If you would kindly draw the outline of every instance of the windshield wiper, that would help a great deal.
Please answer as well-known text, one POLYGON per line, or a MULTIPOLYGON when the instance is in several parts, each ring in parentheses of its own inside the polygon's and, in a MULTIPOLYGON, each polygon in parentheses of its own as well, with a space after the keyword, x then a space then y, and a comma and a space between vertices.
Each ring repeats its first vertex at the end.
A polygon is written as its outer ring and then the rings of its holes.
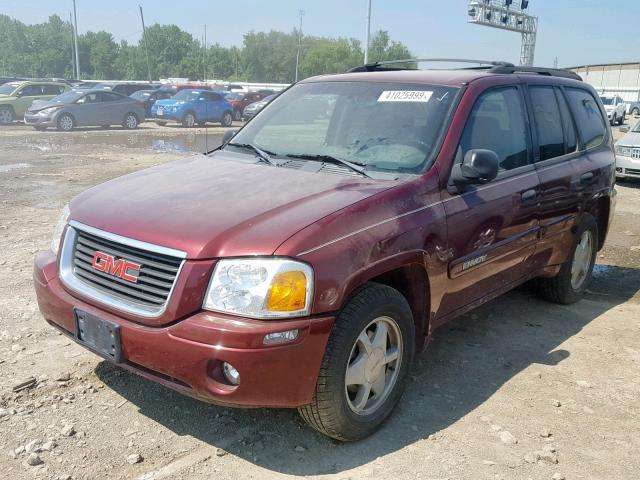
POLYGON ((253 150, 257 157, 267 163, 275 167, 280 166, 272 160, 271 155, 272 153, 266 151, 252 144, 248 143, 244 144, 234 143, 229 143, 226 145, 242 148, 247 148, 253 150))
POLYGON ((373 178, 368 174, 366 173, 364 168, 361 167, 365 164, 359 164, 348 161, 334 156, 323 154, 287 154, 286 157, 303 159, 306 160, 313 160, 345 166, 351 170, 356 172, 363 176, 369 178, 373 178))

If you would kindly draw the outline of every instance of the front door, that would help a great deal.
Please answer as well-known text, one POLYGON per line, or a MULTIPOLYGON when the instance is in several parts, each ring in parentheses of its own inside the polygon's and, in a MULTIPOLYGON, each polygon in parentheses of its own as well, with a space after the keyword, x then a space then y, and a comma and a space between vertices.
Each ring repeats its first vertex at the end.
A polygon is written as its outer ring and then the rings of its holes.
POLYGON ((522 90, 520 85, 489 89, 477 99, 463 132, 455 161, 461 162, 467 152, 474 149, 486 149, 494 151, 500 160, 500 170, 496 179, 485 185, 473 187, 444 199, 448 236, 448 284, 437 317, 453 314, 493 293, 501 292, 518 282, 531 271, 529 259, 534 250, 539 230, 537 211, 538 207, 539 181, 532 160, 531 140, 522 90))

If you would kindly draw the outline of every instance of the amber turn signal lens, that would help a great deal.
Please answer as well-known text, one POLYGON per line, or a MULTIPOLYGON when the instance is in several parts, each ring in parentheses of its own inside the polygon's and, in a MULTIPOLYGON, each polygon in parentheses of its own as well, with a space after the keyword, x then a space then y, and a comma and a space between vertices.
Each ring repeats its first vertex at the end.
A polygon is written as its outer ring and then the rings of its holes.
POLYGON ((282 311, 287 312, 301 310, 305 309, 306 301, 306 295, 307 279, 303 271, 287 271, 275 275, 269 289, 267 301, 267 310, 272 311, 282 311))

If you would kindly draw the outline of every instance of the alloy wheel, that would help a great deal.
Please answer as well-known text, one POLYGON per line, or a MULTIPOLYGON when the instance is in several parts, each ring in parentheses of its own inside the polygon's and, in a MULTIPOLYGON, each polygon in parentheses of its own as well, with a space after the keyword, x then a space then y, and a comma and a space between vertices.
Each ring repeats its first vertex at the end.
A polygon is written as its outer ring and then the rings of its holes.
POLYGON ((71 116, 69 115, 64 115, 59 118, 58 123, 59 128, 64 131, 68 131, 72 129, 73 127, 73 120, 71 116))
POLYGON ((571 268, 571 285, 574 290, 579 290, 587 278, 591 265, 594 245, 592 232, 586 229, 582 234, 580 241, 576 246, 571 268))
POLYGON ((12 111, 8 108, 4 108, 0 109, 0 124, 10 124, 13 120, 13 115, 12 111))
POLYGON ((137 127, 138 123, 136 116, 132 114, 128 114, 126 118, 125 119, 125 124, 126 128, 130 129, 134 129, 137 127))
POLYGON ((188 128, 192 128, 195 124, 196 120, 193 114, 189 113, 185 115, 183 122, 184 126, 188 128))
POLYGON ((399 327, 394 319, 384 316, 375 319, 364 328, 358 337, 352 348, 345 374, 345 393, 348 406, 356 415, 368 415, 376 411, 382 406, 397 382, 403 351, 402 338, 399 327))

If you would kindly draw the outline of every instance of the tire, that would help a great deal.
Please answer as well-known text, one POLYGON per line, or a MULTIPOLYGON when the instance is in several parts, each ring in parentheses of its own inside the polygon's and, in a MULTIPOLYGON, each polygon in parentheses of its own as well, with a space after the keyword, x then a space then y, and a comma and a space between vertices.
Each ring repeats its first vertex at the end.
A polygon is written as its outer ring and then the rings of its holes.
POLYGON ((610 122, 610 125, 613 126, 616 124, 617 120, 617 115, 614 113, 610 122))
POLYGON ((236 121, 240 121, 242 117, 242 115, 241 111, 237 110, 234 110, 233 113, 233 120, 236 121))
POLYGON ((634 116, 639 116, 640 114, 640 109, 638 108, 633 108, 630 113, 634 116))
POLYGON ((621 126, 624 124, 625 120, 625 114, 624 111, 621 117, 618 121, 618 125, 621 126))
POLYGON ((125 129, 132 130, 137 128, 139 124, 138 118, 135 113, 130 112, 125 115, 122 125, 125 129))
POLYGON ((225 111, 223 114, 221 121, 221 125, 224 127, 228 127, 232 126, 233 122, 233 117, 230 111, 225 111))
POLYGON ((182 126, 186 128, 190 128, 194 127, 197 121, 194 113, 192 112, 187 112, 182 119, 181 124, 182 122, 182 126))
POLYGON ((8 106, 3 106, 5 107, 0 107, 0 124, 3 125, 8 125, 12 123, 15 119, 15 117, 14 112, 12 108, 8 106))
POLYGON ((588 287, 591 277, 597 252, 598 228, 595 218, 586 212, 576 232, 572 247, 571 253, 556 276, 552 278, 540 278, 535 281, 539 295, 544 299, 552 302, 567 305, 581 300, 588 287), (584 273, 580 282, 574 282, 574 269, 574 261, 580 263, 581 258, 589 263, 583 269, 584 273), (585 236, 590 236, 590 251, 586 252, 582 246, 585 240, 585 236))
POLYGON ((396 290, 383 284, 367 283, 355 293, 339 314, 328 342, 311 404, 298 409, 301 416, 311 427, 328 436, 341 441, 353 441, 362 439, 373 433, 388 417, 401 397, 405 387, 415 348, 415 329, 411 311, 406 299, 396 290), (379 325, 385 325, 388 334, 384 343, 387 356, 396 342, 397 359, 388 360, 380 347, 375 349, 379 332, 386 331, 379 325), (365 383, 346 383, 349 376, 356 381, 365 383), (347 374, 347 367, 358 373, 347 374), (359 362, 364 362, 361 369, 356 368, 359 362), (361 339, 364 334, 368 346, 361 339), (376 386, 382 393, 375 394, 376 386))
POLYGON ((57 123, 57 129, 61 131, 71 131, 75 125, 75 121, 73 117, 68 113, 64 113, 58 118, 57 123))
POLYGON ((167 122, 165 121, 156 121, 156 124, 160 126, 166 126, 167 124, 167 122))

